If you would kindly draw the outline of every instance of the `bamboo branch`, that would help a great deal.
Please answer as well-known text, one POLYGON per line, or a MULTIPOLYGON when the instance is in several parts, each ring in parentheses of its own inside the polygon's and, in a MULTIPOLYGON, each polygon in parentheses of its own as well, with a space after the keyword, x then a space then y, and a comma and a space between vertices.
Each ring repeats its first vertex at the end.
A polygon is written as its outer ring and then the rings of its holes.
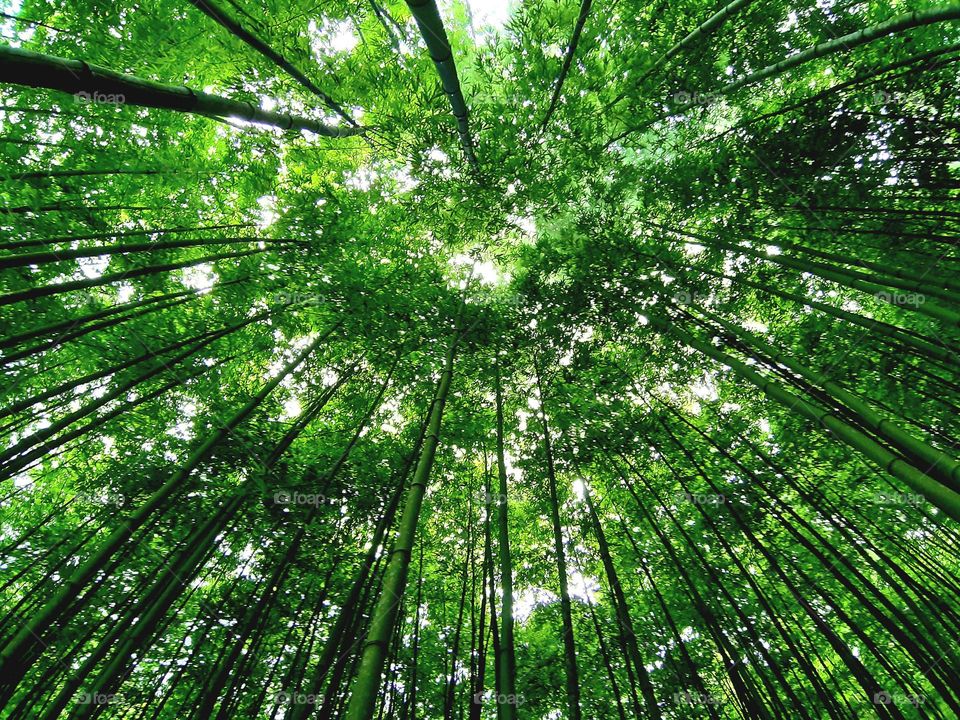
POLYGON ((356 127, 357 123, 335 100, 324 92, 303 73, 276 51, 231 18, 211 0, 187 0, 194 6, 223 27, 234 36, 254 49, 286 72, 304 87, 321 99, 324 104, 339 115, 351 125, 356 127))
POLYGON ((546 128, 559 100, 564 82, 568 74, 574 58, 581 34, 592 5, 592 0, 582 0, 579 14, 554 90, 549 107, 540 125, 541 131, 546 128))

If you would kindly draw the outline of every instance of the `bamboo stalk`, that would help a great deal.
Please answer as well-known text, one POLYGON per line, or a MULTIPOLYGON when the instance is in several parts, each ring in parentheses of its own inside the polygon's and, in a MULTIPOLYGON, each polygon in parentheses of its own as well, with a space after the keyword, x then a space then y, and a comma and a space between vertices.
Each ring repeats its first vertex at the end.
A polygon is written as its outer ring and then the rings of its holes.
POLYGON ((344 137, 362 134, 366 131, 358 127, 336 127, 305 117, 263 110, 248 102, 234 100, 181 86, 169 85, 123 73, 80 60, 68 59, 0 45, 0 82, 55 90, 74 95, 82 102, 102 102, 171 110, 222 119, 232 117, 285 130, 305 130, 327 137, 344 137))

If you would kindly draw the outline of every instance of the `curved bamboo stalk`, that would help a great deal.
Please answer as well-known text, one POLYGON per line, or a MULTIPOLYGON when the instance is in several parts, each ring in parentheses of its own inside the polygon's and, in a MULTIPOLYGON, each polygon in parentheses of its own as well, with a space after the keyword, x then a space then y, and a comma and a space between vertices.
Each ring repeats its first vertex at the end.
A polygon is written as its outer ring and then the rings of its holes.
POLYGON ((477 170, 478 164, 469 128, 468 111, 461 89, 455 63, 449 41, 435 0, 407 0, 407 4, 420 30, 441 81, 442 87, 449 100, 453 114, 457 122, 461 147, 470 166, 477 170))

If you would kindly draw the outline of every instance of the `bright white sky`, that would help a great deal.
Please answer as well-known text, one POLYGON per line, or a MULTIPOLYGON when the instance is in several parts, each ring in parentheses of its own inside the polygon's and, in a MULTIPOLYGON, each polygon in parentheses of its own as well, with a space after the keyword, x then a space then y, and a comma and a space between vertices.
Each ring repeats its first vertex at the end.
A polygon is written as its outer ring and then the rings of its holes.
POLYGON ((488 25, 496 30, 500 30, 509 18, 509 11, 512 0, 467 0, 472 12, 475 27, 479 28, 484 25, 488 25))

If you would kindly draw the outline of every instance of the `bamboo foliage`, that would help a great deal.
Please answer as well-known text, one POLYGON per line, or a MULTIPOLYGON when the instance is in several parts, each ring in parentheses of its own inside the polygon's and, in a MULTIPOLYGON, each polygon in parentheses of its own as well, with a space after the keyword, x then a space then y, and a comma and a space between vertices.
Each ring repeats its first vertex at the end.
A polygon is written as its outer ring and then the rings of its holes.
POLYGON ((960 715, 960 581, 960 375, 957 47, 957 8, 860 3, 513 3, 506 17, 475 5, 162 0, 149 6, 76 2, 26 3, 0 16, 0 472, 0 719, 523 720, 537 718, 768 720, 946 720, 960 715))

